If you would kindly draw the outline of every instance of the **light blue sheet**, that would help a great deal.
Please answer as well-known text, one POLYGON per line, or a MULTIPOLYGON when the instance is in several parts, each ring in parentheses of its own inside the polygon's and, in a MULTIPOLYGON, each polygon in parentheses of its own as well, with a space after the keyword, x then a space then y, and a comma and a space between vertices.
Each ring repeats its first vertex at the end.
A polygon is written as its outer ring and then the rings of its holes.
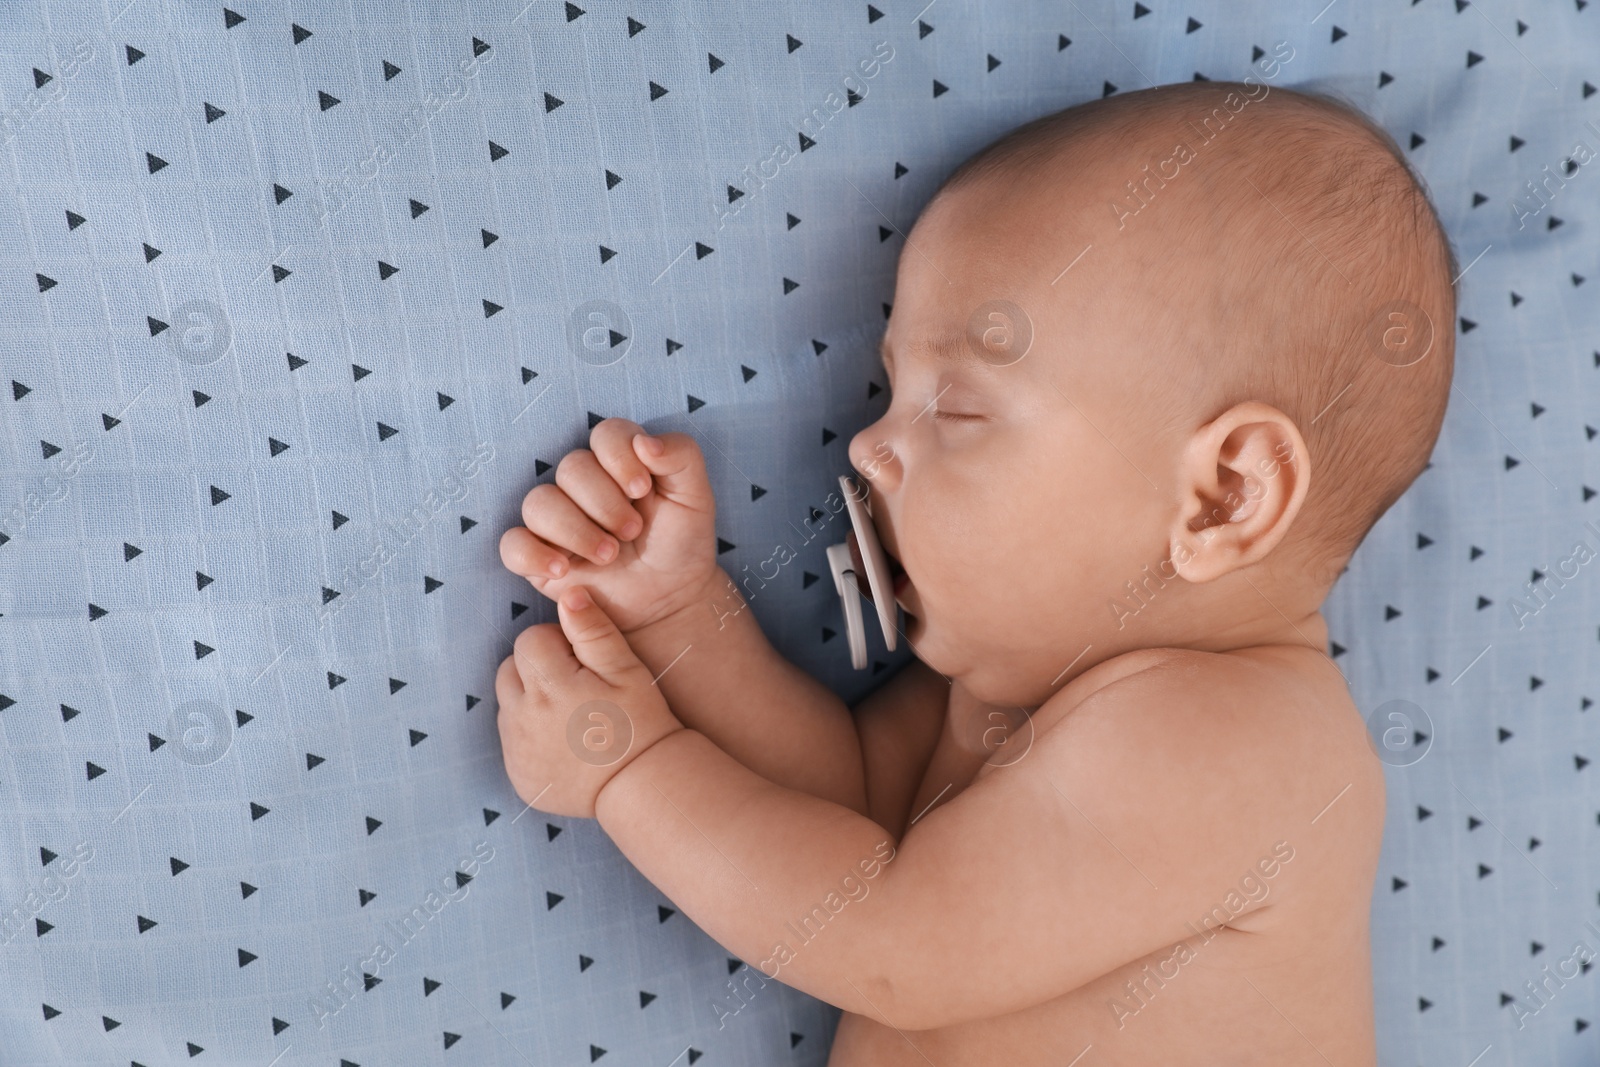
POLYGON ((609 414, 696 434, 710 462, 729 571, 766 560, 781 540, 799 552, 753 609, 777 647, 853 701, 883 676, 851 669, 820 540, 794 533, 848 470, 846 443, 885 403, 874 354, 905 229, 953 165, 1011 125, 1108 91, 1249 73, 1253 47, 1291 46, 1281 84, 1339 88, 1392 131, 1429 182, 1464 269, 1456 389, 1433 465, 1371 534, 1326 607, 1338 659, 1364 712, 1406 699, 1427 714, 1425 756, 1389 772, 1390 816, 1374 905, 1375 1009, 1384 1064, 1594 1064, 1600 1011, 1592 975, 1528 991, 1582 946, 1600 952, 1600 820, 1596 564, 1572 565, 1535 613, 1525 585, 1600 527, 1598 180, 1585 164, 1533 201, 1525 185, 1600 147, 1600 5, 1482 2, 865 4, 335 3, 20 0, 0 19, 0 619, 0 1064, 692 1064, 824 1064, 838 1012, 775 983, 731 989, 749 975, 631 868, 593 823, 521 811, 503 772, 494 724, 493 671, 522 627, 554 618, 547 603, 499 565, 496 544, 532 483, 609 414), (575 312, 604 301, 626 351, 568 341, 575 312))

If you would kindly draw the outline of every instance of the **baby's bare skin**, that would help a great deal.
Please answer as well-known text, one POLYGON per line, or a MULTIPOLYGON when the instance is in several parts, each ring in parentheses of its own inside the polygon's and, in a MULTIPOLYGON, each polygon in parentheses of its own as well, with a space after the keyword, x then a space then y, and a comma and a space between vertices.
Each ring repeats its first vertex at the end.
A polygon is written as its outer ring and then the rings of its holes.
MULTIPOLYGON (((1115 131, 1050 184, 1001 172, 936 198, 919 219, 902 253, 884 351, 891 406, 851 441, 850 461, 871 489, 872 521, 888 555, 905 571, 903 635, 918 660, 852 710, 772 650, 748 605, 765 587, 715 567, 712 504, 699 449, 682 434, 655 460, 624 419, 599 423, 589 452, 573 453, 500 544, 504 563, 551 597, 578 583, 616 620, 677 719, 593 794, 593 814, 627 858, 685 914, 752 969, 842 1008, 831 1067, 1259 1063, 1371 1067, 1375 1062, 1368 915, 1384 820, 1384 775, 1328 647, 1321 605, 1337 573, 1320 564, 1301 514, 1318 464, 1294 418, 1250 397, 1157 419, 1148 377, 1191 358, 1191 336, 1237 326, 1197 278, 1241 215, 1213 211, 1220 190, 1245 185, 1217 159, 1175 183, 1129 233, 1110 225, 1094 192, 1125 166, 1115 131), (998 296, 1024 314, 1033 345, 1015 360, 970 350, 971 316, 998 296), (598 554, 609 530, 622 555, 598 554), (636 476, 655 488, 624 492, 636 476)), ((1261 226, 1291 225, 1248 198, 1261 226)))
MULTIPOLYGON (((1307 744, 1320 754, 1315 771, 1283 786, 1274 842, 1261 839, 1260 856, 1213 892, 1214 917, 1202 909, 1170 944, 1061 995, 1010 1014, 917 1032, 898 1031, 863 1014, 842 1016, 829 1066, 954 1064, 1059 1067, 1063 1064, 1374 1064, 1367 907, 1384 814, 1384 781, 1340 676, 1320 650, 1284 644, 1224 655, 1165 650, 1123 655, 1078 678, 1032 719, 1040 754, 1082 744, 1084 760, 1061 759, 1046 772, 1060 784, 1076 778, 1092 758, 1095 723, 1074 716, 1091 715, 1105 727, 1148 706, 1192 705, 1196 685, 1204 685, 1207 700, 1232 696, 1250 711, 1233 726, 1248 736, 1234 737, 1236 758, 1270 760, 1307 744), (1137 697, 1123 686, 1122 701, 1110 683, 1153 665, 1139 680, 1137 697), (1291 736, 1266 739, 1294 714, 1291 736), (1100 706, 1077 706, 1097 692, 1100 706)), ((1141 823, 1164 818, 1160 798, 1132 786, 1138 777, 1103 763, 1093 770, 1109 792, 1072 800, 1084 811, 1064 829, 1105 833, 1104 850, 1115 844, 1158 885, 1177 895, 1186 858, 1181 848, 1163 855, 1141 823)), ((974 751, 970 740, 994 709, 963 697, 958 688, 945 711, 908 704, 904 710, 939 731, 937 748, 906 812, 883 812, 880 821, 892 826, 993 776, 1012 772, 995 752, 974 751)), ((1040 933, 1050 926, 1029 916, 1081 906, 1070 891, 1054 900, 1002 899, 987 906, 1040 933)), ((1177 716, 1165 738, 1179 751, 1203 748, 1216 724, 1192 714, 1177 716)), ((1074 918, 1089 927, 1114 905, 1107 901, 1074 918)), ((1016 812, 1023 823, 1061 819, 1060 812, 1016 812)), ((1039 943, 1038 952, 1069 953, 1071 944, 1039 943)))

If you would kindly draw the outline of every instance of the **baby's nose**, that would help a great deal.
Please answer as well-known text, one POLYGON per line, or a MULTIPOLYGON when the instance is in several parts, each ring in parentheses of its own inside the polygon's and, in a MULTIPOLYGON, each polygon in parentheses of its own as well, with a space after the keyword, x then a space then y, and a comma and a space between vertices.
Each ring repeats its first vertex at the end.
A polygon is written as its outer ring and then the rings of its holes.
POLYGON ((882 432, 881 420, 871 424, 856 434, 850 442, 848 453, 851 464, 869 483, 881 484, 886 474, 890 473, 897 457, 893 445, 882 432))

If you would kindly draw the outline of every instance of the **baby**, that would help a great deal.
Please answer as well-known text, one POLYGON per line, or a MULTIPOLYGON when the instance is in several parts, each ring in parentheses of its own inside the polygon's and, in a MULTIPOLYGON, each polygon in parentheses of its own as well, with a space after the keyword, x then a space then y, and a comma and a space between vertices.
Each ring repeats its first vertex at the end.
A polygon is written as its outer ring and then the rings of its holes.
POLYGON ((1452 375, 1455 257, 1424 190, 1389 136, 1339 100, 1249 82, 1172 84, 1076 106, 1019 127, 962 165, 933 197, 906 240, 882 354, 893 401, 849 446, 892 566, 914 662, 853 708, 777 655, 716 558, 713 495, 694 439, 608 418, 533 491, 499 545, 504 564, 558 603, 558 622, 526 629, 496 675, 500 733, 510 782, 541 811, 595 818, 639 871, 720 944, 758 969, 734 977, 747 993, 774 978, 842 1008, 831 1066, 1375 1064, 1368 914, 1385 815, 1384 770, 1328 649, 1321 603, 1365 533, 1423 470, 1442 422, 1452 375))

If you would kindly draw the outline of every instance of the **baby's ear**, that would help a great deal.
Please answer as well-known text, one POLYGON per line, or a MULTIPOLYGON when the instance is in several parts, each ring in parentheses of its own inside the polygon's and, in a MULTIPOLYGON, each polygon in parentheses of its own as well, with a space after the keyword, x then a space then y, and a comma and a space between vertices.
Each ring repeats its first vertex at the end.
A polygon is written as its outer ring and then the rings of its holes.
POLYGON ((1172 564, 1191 584, 1207 582, 1260 561, 1282 542, 1300 509, 1309 487, 1310 464, 1304 441, 1293 421, 1278 409, 1254 400, 1238 404, 1196 431, 1184 449, 1178 488, 1181 505, 1169 536, 1172 564))

